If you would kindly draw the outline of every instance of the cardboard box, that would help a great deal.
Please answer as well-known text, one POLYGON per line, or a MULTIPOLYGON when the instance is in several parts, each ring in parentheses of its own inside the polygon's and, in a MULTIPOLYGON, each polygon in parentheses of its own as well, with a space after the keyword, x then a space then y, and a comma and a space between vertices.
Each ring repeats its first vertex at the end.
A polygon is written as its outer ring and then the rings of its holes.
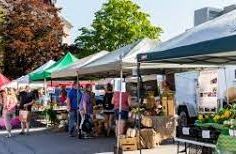
POLYGON ((156 133, 154 130, 155 129, 142 129, 140 133, 141 136, 143 140, 145 147, 143 148, 151 149, 156 147, 157 146, 156 133))
POLYGON ((165 116, 174 116, 175 114, 175 105, 174 100, 172 96, 168 97, 163 97, 161 101, 164 113, 165 116))
POLYGON ((138 149, 137 144, 138 140, 137 137, 133 137, 135 138, 120 138, 119 140, 120 146, 123 151, 133 151, 138 149))

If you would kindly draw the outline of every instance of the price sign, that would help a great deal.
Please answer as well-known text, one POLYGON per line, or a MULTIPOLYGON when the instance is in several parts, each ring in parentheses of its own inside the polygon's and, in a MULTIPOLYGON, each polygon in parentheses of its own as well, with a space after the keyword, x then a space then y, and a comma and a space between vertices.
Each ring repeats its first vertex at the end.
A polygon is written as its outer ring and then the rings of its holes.
POLYGON ((207 139, 211 138, 210 137, 210 131, 208 130, 203 130, 202 133, 202 138, 207 139))
POLYGON ((183 127, 182 130, 183 135, 189 135, 190 133, 189 132, 190 128, 188 127, 183 127))

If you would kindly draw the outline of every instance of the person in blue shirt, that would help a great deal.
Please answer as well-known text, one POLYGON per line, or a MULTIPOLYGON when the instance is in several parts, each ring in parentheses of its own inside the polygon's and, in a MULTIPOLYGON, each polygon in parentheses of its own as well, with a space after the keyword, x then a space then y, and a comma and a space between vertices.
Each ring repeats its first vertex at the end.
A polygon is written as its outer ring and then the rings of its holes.
POLYGON ((80 86, 77 86, 77 82, 74 82, 71 89, 68 93, 67 98, 67 106, 69 114, 69 133, 70 137, 75 137, 76 126, 80 125, 78 123, 79 119, 76 118, 79 118, 79 113, 78 111, 79 107, 79 103, 82 96, 82 93, 80 89, 78 91, 77 88, 78 87, 80 86))

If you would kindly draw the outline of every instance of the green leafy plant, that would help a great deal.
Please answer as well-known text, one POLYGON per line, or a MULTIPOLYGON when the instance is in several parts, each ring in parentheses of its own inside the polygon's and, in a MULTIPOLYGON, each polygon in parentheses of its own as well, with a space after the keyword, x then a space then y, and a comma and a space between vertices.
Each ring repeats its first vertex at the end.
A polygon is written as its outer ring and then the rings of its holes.
POLYGON ((53 109, 54 108, 50 106, 50 107, 45 108, 45 110, 43 112, 44 116, 45 114, 47 119, 48 120, 52 123, 56 123, 58 121, 56 113, 53 109))

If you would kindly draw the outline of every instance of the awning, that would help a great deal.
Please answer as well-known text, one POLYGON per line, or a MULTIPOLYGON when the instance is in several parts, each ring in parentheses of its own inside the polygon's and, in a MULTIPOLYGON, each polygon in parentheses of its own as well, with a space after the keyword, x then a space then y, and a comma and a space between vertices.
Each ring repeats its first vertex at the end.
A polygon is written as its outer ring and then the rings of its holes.
POLYGON ((48 61, 48 62, 36 69, 30 73, 19 78, 13 81, 16 81, 18 85, 19 84, 28 84, 30 82, 29 78, 30 74, 38 73, 44 71, 45 70, 54 64, 55 64, 55 61, 51 60, 48 61))
POLYGON ((132 69, 136 67, 137 61, 137 54, 142 53, 144 53, 154 48, 155 48, 159 41, 147 39, 142 39, 144 40, 137 41, 133 43, 126 46, 120 48, 108 54, 83 67, 82 66, 78 72, 79 77, 80 76, 91 75, 93 76, 104 77, 119 76, 120 70, 122 69, 124 73, 124 74, 129 72, 130 74, 132 73, 132 69))
POLYGON ((66 68, 62 69, 63 70, 56 71, 52 73, 52 78, 62 78, 75 77, 77 76, 77 72, 80 71, 80 68, 87 65, 100 58, 104 56, 110 52, 106 51, 102 51, 97 53, 84 58, 80 59, 75 63, 66 68))
POLYGON ((193 28, 178 36, 168 41, 161 44, 155 49, 151 53, 138 54, 138 61, 144 63, 163 63, 186 64, 195 64, 199 65, 206 64, 218 65, 227 64, 235 64, 236 60, 236 21, 235 23, 236 15, 236 9, 226 14, 193 28))
POLYGON ((45 70, 38 72, 30 74, 30 80, 33 81, 37 81, 46 79, 50 79, 53 72, 61 70, 71 65, 76 62, 77 62, 78 59, 69 52, 66 55, 54 64, 45 70))
POLYGON ((10 80, 2 74, 0 72, 0 87, 1 87, 6 84, 10 82, 10 80))

